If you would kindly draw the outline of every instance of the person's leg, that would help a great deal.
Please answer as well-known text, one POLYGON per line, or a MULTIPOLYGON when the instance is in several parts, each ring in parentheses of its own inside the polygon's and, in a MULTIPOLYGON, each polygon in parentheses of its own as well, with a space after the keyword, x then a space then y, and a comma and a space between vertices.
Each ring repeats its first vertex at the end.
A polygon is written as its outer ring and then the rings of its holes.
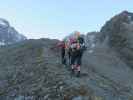
POLYGON ((82 52, 79 52, 79 55, 77 57, 77 67, 76 65, 77 73, 77 77, 81 76, 80 75, 81 69, 82 57, 82 52))
POLYGON ((61 56, 62 64, 65 64, 66 63, 65 54, 65 49, 63 47, 61 50, 61 56))
POLYGON ((71 69, 73 73, 75 69, 75 65, 76 57, 74 52, 72 52, 71 59, 71 69))
POLYGON ((70 47, 68 51, 69 65, 71 65, 72 51, 70 47))
POLYGON ((67 53, 68 57, 68 63, 70 66, 70 51, 69 49, 67 53))
POLYGON ((71 69, 74 69, 74 65, 75 59, 73 55, 71 57, 71 69))

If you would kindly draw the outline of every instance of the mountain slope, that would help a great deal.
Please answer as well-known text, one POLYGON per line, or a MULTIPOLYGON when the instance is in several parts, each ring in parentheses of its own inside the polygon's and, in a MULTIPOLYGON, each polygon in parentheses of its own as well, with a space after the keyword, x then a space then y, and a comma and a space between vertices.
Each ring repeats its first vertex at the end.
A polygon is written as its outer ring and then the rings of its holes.
MULTIPOLYGON (((116 82, 111 80, 100 73, 96 71, 94 66, 90 62, 90 58, 88 59, 89 61, 83 60, 82 73, 80 78, 76 78, 75 76, 71 76, 70 67, 68 66, 63 66, 60 62, 60 55, 58 50, 53 48, 57 42, 60 42, 57 40, 42 39, 38 40, 27 40, 23 42, 8 46, 9 47, 2 47, 0 50, 0 100, 55 100, 108 100, 118 100, 118 98, 125 98, 120 100, 129 100, 127 99, 130 95, 132 91, 126 91, 129 89, 126 87, 121 86, 116 82)), ((88 55, 88 51, 84 56, 84 58, 89 56, 88 55)))
MULTIPOLYGON (((95 43, 95 47, 94 47, 90 49, 94 52, 89 52, 90 48, 88 48, 88 50, 85 54, 84 58, 83 59, 85 65, 83 66, 87 66, 93 68, 94 71, 98 73, 102 76, 114 82, 114 84, 117 84, 118 88, 120 85, 120 89, 117 90, 121 93, 123 89, 123 92, 130 91, 131 94, 129 95, 133 95, 133 79, 132 77, 133 75, 132 65, 133 66, 132 60, 133 62, 132 55, 133 54, 132 50, 133 40, 132 42, 133 24, 132 26, 133 20, 133 13, 127 12, 128 11, 123 11, 123 12, 115 16, 108 21, 106 23, 102 28, 100 32, 96 35, 94 35, 95 38, 98 37, 98 41, 93 40, 95 41, 92 43, 95 43)), ((128 99, 123 97, 119 100, 126 100, 128 99)), ((127 95, 125 94, 124 94, 125 96, 127 95)), ((119 95, 121 95, 120 93, 119 95)))

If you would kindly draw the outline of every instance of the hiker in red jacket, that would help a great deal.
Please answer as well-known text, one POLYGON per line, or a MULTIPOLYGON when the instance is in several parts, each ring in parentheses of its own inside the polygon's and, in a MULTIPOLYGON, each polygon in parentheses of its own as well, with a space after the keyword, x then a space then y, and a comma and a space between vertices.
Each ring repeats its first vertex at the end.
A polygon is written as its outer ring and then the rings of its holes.
POLYGON ((66 64, 65 51, 66 45, 65 47, 65 43, 66 42, 62 41, 58 43, 57 46, 57 47, 61 48, 61 60, 62 64, 66 64))

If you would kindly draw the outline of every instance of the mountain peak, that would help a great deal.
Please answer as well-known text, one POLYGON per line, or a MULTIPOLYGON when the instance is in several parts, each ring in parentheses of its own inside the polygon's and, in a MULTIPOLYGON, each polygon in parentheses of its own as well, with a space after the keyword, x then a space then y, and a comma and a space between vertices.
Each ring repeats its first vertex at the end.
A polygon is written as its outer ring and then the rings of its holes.
POLYGON ((120 13, 122 14, 128 14, 130 13, 126 10, 125 10, 120 13))

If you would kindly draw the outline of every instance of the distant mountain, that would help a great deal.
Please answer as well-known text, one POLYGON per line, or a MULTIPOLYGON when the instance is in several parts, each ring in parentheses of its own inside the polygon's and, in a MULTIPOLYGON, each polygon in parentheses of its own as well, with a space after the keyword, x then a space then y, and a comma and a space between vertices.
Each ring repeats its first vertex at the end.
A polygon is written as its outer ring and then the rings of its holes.
POLYGON ((25 36, 19 33, 16 29, 11 26, 10 25, 8 21, 4 19, 0 18, 0 45, 4 45, 11 44, 21 41, 25 40, 27 38, 25 36))

